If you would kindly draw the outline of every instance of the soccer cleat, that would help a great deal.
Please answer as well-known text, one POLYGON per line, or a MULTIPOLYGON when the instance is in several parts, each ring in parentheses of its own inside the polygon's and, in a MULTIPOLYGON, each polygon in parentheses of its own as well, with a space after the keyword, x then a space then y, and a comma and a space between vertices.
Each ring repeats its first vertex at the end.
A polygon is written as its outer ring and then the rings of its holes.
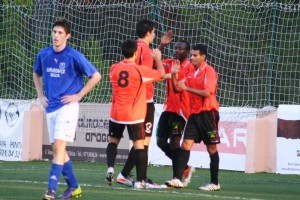
POLYGON ((130 176, 124 177, 120 172, 117 178, 117 182, 121 184, 123 184, 127 186, 132 187, 133 185, 133 180, 130 176))
POLYGON ((77 188, 68 188, 63 192, 65 193, 61 195, 56 198, 65 199, 74 198, 78 198, 82 196, 82 191, 80 186, 77 188))
POLYGON ((164 184, 160 184, 162 185, 156 183, 152 184, 148 183, 146 183, 145 188, 148 189, 163 189, 168 188, 168 186, 164 184))
POLYGON ((107 173, 105 179, 106 183, 110 186, 112 186, 114 182, 114 168, 110 167, 109 167, 107 171, 107 173))
POLYGON ((211 183, 209 183, 204 186, 199 187, 199 190, 208 191, 219 191, 221 189, 220 184, 216 184, 218 185, 211 183))
POLYGON ((145 189, 146 187, 145 183, 144 182, 144 181, 141 182, 137 181, 135 182, 134 183, 133 188, 136 189, 145 189))
POLYGON ((164 184, 162 185, 155 183, 150 179, 146 179, 145 182, 145 188, 148 189, 159 189, 166 188, 168 187, 164 184))
POLYGON ((191 182, 192 175, 195 171, 195 168, 191 166, 187 166, 189 167, 184 171, 183 178, 183 186, 186 187, 187 187, 190 182, 191 182))
POLYGON ((180 179, 174 178, 170 180, 165 182, 165 184, 169 187, 180 189, 183 188, 183 183, 179 180, 180 179))
POLYGON ((56 195, 54 191, 55 190, 48 190, 44 195, 43 199, 41 200, 55 200, 55 195, 56 195))

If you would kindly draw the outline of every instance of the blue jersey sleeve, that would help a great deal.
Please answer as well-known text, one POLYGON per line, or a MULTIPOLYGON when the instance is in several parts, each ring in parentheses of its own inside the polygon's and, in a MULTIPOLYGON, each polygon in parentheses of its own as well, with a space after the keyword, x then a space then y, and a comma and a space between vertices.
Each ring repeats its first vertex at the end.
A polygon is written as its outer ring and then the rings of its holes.
POLYGON ((98 71, 94 65, 89 61, 87 59, 85 56, 78 52, 77 53, 76 59, 77 63, 77 67, 81 72, 83 74, 89 78, 96 72, 98 71))
POLYGON ((40 52, 37 56, 34 66, 34 70, 32 70, 40 76, 42 76, 42 65, 40 52))

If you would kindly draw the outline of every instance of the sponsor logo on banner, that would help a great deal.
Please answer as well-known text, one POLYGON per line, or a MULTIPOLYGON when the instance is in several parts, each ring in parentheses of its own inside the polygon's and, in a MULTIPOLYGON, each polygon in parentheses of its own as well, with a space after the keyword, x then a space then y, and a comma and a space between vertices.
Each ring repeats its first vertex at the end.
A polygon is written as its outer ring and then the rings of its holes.
MULTIPOLYGON (((229 107, 220 107, 219 113, 220 115, 220 120, 218 130, 220 138, 221 143, 217 145, 221 161, 220 164, 220 169, 236 170, 241 171, 245 170, 246 147, 247 129, 247 121, 251 119, 256 119, 257 109, 251 108, 229 107), (236 162, 231 162, 234 160, 236 162)), ((210 159, 205 145, 201 142, 200 144, 194 144, 190 155, 189 164, 196 167, 205 168, 209 168, 210 159)), ((164 165, 172 165, 170 159, 166 157, 164 153, 157 146, 156 141, 156 137, 152 137, 151 140, 149 150, 149 161, 151 164, 164 165)), ((157 104, 156 103, 155 107, 154 130, 156 130, 156 126, 161 113, 163 110, 163 105, 157 104)))
MULTIPOLYGON (((218 146, 218 151, 221 153, 225 153, 238 154, 245 155, 246 151, 246 147, 247 127, 247 123, 245 122, 234 122, 220 121, 219 124, 219 134, 221 142, 218 146)), ((203 151, 207 152, 206 146, 205 146, 202 141, 201 144, 194 144, 192 150, 195 151, 203 151)))
POLYGON ((0 134, 0 160, 13 161, 18 161, 22 160, 22 154, 23 124, 24 112, 30 109, 30 102, 26 101, 0 100, 0 125, 1 129, 0 134))

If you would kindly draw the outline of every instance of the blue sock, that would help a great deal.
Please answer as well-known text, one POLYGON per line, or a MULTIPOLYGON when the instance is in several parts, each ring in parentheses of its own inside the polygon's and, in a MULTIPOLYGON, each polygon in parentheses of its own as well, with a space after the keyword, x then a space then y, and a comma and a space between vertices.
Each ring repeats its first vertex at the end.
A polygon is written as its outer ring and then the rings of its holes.
POLYGON ((72 165, 72 161, 70 160, 65 163, 64 162, 62 173, 65 179, 68 186, 68 187, 73 188, 78 188, 78 183, 74 173, 72 165))
POLYGON ((48 182, 48 190, 54 190, 56 192, 58 188, 58 184, 61 173, 62 175, 63 165, 59 165, 54 163, 52 163, 52 167, 50 171, 48 182))

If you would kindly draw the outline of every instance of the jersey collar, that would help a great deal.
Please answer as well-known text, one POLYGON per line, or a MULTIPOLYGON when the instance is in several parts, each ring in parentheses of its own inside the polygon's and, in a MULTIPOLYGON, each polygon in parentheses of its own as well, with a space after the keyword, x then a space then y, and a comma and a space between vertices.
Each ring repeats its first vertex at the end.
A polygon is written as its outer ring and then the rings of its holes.
POLYGON ((187 58, 182 62, 181 67, 184 68, 190 63, 190 62, 188 58, 187 58))

